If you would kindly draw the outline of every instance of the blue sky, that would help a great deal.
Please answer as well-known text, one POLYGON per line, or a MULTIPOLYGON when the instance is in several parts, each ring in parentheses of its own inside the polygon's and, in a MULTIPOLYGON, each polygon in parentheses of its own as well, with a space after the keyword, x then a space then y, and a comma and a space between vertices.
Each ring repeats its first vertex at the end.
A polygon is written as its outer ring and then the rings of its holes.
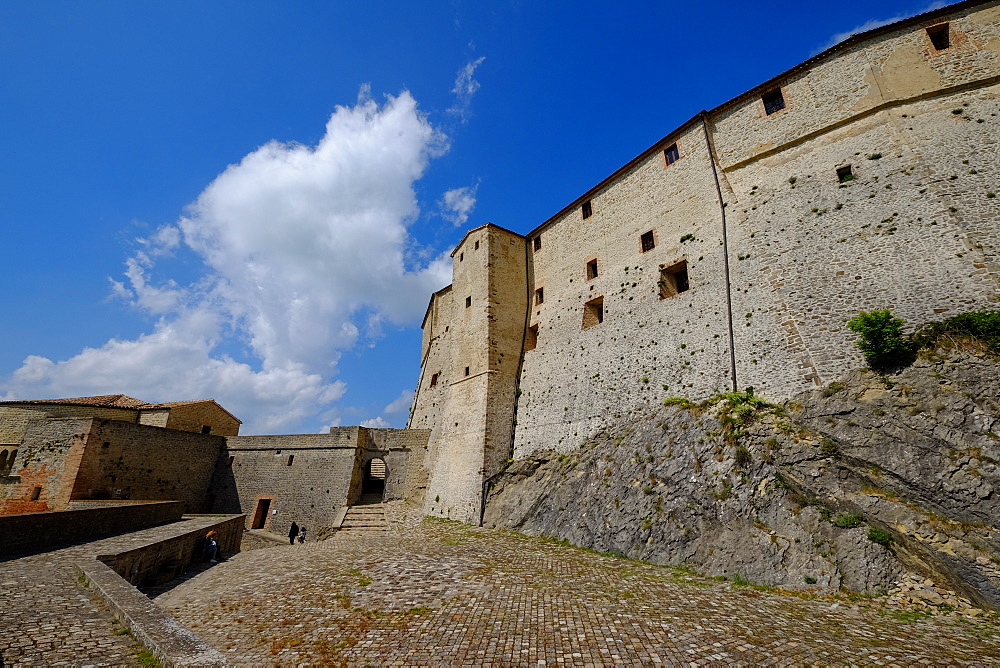
POLYGON ((419 371, 420 323, 430 292, 450 281, 448 254, 467 229, 489 221, 524 234, 702 109, 709 109, 806 59, 847 34, 929 9, 927 0, 866 2, 451 2, 355 1, 79 2, 5 0, 0 3, 0 262, 5 308, 0 324, 0 398, 25 399, 124 393, 152 402, 214 397, 244 421, 243 433, 312 433, 337 425, 403 426, 419 371))

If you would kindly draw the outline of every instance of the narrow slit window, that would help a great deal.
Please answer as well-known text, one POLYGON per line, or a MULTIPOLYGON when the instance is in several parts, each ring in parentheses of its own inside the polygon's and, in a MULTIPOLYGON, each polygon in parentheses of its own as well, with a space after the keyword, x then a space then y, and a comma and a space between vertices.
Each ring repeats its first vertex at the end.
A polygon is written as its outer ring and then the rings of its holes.
POLYGON ((478 250, 479 248, 480 243, 477 239, 474 244, 474 250, 478 250))
POLYGON ((599 297, 587 302, 584 306, 582 329, 587 329, 603 322, 604 318, 604 314, 603 297, 599 297))
POLYGON ((678 160, 680 156, 678 151, 677 144, 673 144, 664 151, 665 159, 667 164, 672 164, 678 160))
POLYGON ((542 245, 541 236, 537 236, 533 238, 533 251, 537 251, 541 249, 542 245))
POLYGON ((294 459, 294 455, 292 454, 293 455, 288 455, 286 466, 292 466, 294 459))
POLYGON ((936 51, 940 51, 950 47, 950 23, 946 23, 935 26, 929 27, 925 30, 936 51))
POLYGON ((836 172, 838 179, 839 183, 845 183, 854 180, 855 177, 851 165, 848 165, 837 168, 836 172))
POLYGON ((582 214, 582 218, 586 219, 592 216, 592 204, 591 200, 588 200, 583 203, 581 208, 582 214))
POLYGON ((539 328, 537 324, 529 327, 526 335, 524 349, 526 351, 534 350, 537 346, 538 332, 539 328))
POLYGON ((785 102, 780 88, 761 95, 766 115, 770 115, 785 108, 785 102))
POLYGON ((439 377, 439 373, 433 373, 431 377, 429 387, 433 388, 437 386, 439 377))
POLYGON ((467 296, 466 299, 465 304, 466 308, 470 308, 472 303, 471 296, 467 296))
POLYGON ((470 367, 466 366, 464 369, 464 376, 468 377, 470 374, 470 367))
POLYGON ((664 299, 676 296, 689 290, 689 282, 686 259, 667 267, 661 269, 658 283, 659 291, 659 298, 664 299))
POLYGON ((31 501, 35 501, 39 500, 42 490, 42 487, 36 486, 33 490, 31 496, 31 501))
POLYGON ((654 232, 651 230, 641 235, 640 239, 641 249, 643 253, 647 252, 655 248, 655 239, 654 232))
POLYGON ((538 287, 535 292, 535 304, 538 305, 542 304, 544 301, 544 287, 538 287))
POLYGON ((596 258, 587 262, 586 267, 586 276, 588 280, 596 278, 599 274, 598 267, 598 262, 596 258))
POLYGON ((459 260, 461 263, 464 259, 464 252, 462 253, 460 253, 459 260))

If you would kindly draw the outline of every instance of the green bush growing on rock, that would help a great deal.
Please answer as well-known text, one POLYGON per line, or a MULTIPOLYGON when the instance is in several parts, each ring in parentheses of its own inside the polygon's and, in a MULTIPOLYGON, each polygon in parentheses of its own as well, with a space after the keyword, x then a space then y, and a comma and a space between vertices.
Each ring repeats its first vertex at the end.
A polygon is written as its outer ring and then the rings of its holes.
POLYGON ((865 518, 859 513, 842 513, 835 516, 832 520, 832 522, 835 526, 846 529, 855 528, 861 525, 865 518))
POLYGON ((830 457, 837 455, 839 450, 837 445, 832 439, 827 438, 822 441, 820 447, 820 451, 823 456, 830 457))
POLYGON ((867 535, 868 539, 883 546, 888 547, 893 541, 892 536, 888 531, 873 526, 869 528, 867 535))
POLYGON ((907 365, 913 361, 913 349, 911 343, 903 333, 904 320, 893 316, 889 309, 860 313, 849 321, 846 326, 860 336, 856 343, 871 368, 877 371, 883 371, 907 365))

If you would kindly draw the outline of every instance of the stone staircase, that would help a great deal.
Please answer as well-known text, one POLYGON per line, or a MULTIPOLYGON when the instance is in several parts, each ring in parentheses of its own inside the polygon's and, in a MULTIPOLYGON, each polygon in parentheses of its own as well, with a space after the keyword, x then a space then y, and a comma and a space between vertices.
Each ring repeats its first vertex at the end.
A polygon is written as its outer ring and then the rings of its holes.
MULTIPOLYGON (((340 533, 361 533, 384 532, 388 531, 389 526, 385 516, 384 507, 381 502, 367 502, 364 495, 357 505, 351 506, 348 510, 340 527, 340 533)), ((379 495, 377 499, 381 500, 379 495)))

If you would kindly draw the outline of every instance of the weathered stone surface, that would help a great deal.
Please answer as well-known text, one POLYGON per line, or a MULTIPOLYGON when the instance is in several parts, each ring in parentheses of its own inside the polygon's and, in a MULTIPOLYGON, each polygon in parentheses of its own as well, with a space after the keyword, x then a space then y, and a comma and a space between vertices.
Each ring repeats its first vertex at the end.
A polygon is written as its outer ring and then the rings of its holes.
POLYGON ((541 452, 512 464, 491 489, 485 523, 565 539, 577 544, 661 563, 690 564, 707 572, 790 588, 848 589, 871 594, 889 592, 906 572, 918 573, 964 600, 985 607, 1000 608, 1000 498, 995 490, 1000 486, 1000 364, 971 351, 928 354, 900 374, 884 377, 865 371, 852 372, 841 381, 800 395, 776 411, 756 410, 744 434, 727 438, 717 409, 666 406, 593 437, 572 453, 541 452), (892 540, 887 547, 868 538, 870 529, 885 531, 892 540))

